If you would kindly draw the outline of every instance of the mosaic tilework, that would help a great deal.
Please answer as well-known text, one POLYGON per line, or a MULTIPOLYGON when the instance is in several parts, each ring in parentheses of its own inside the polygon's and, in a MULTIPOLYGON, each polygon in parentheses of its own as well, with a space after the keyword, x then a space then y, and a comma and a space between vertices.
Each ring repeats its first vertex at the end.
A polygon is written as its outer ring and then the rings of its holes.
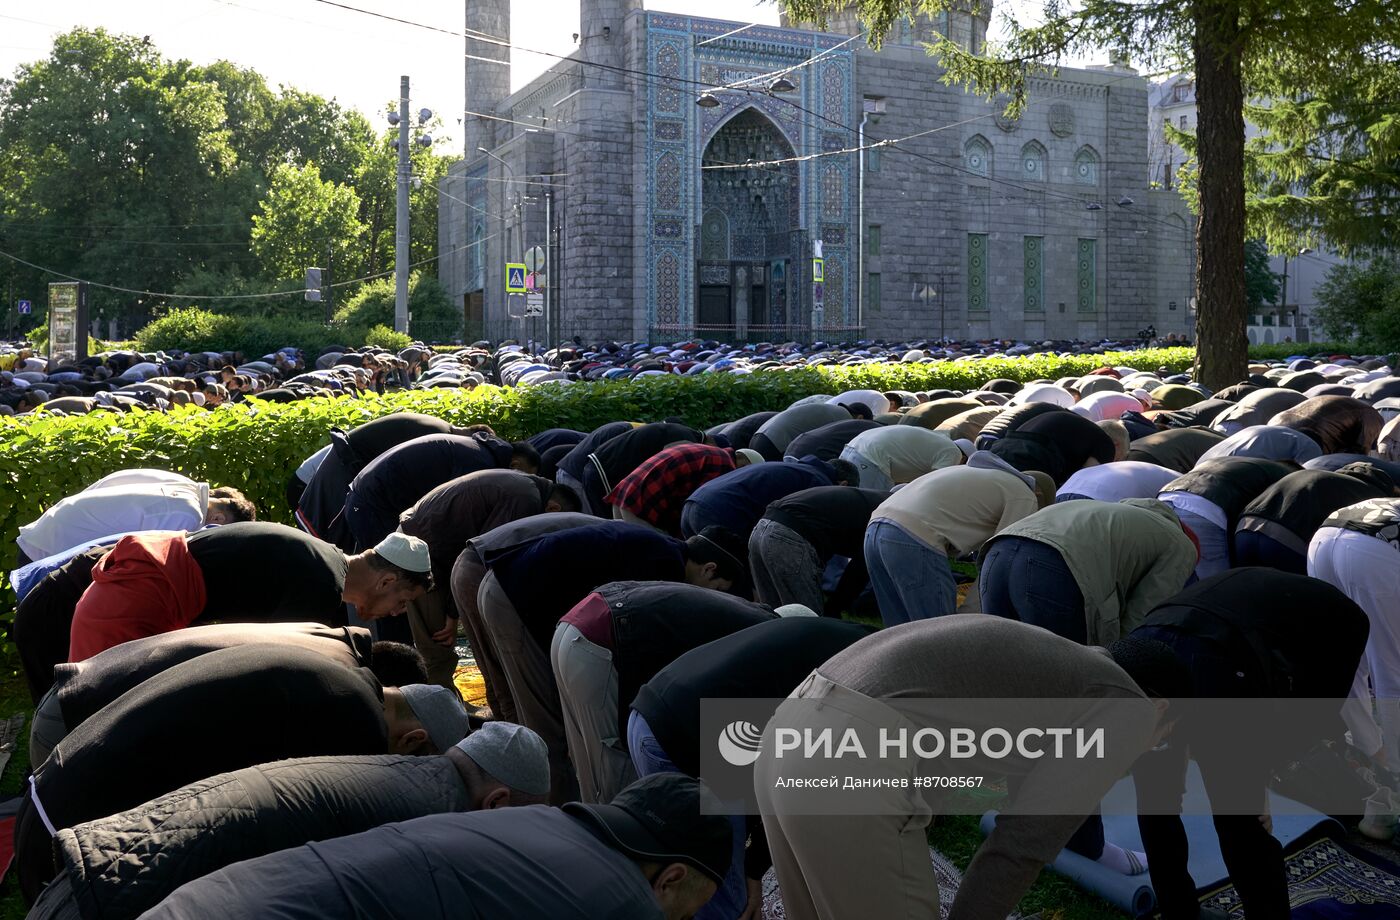
POLYGON ((842 193, 845 180, 840 164, 828 160, 821 168, 821 187, 822 203, 821 216, 823 220, 838 221, 842 219, 844 212, 844 202, 842 193))
POLYGON ((730 256, 729 244, 730 236, 728 216, 721 210, 715 207, 706 211, 702 222, 700 260, 705 261, 727 261, 730 256))
POLYGON ((1097 256, 1097 239, 1079 239, 1077 250, 1078 310, 1082 313, 1091 313, 1096 311, 1096 278, 1097 256))
POLYGON ((1044 312, 1044 267, 1043 260, 1044 238, 1040 236, 1025 236, 1023 242, 1023 308, 1025 312, 1044 312))
POLYGON ((664 324, 674 324, 681 321, 682 301, 681 280, 682 276, 680 256, 675 251, 667 250, 660 253, 655 263, 655 299, 653 303, 656 322, 664 324))
POLYGON ((483 178, 486 174, 486 168, 484 164, 465 177, 463 198, 467 205, 465 209, 468 230, 466 237, 468 244, 465 255, 466 278, 467 282, 466 291, 484 290, 484 268, 486 260, 486 237, 490 235, 486 227, 484 214, 489 212, 488 203, 488 183, 483 178))
POLYGON ((968 235, 967 250, 967 281, 968 297, 967 308, 969 312, 986 312, 989 308, 987 294, 988 264, 988 235, 983 233, 972 233, 968 235))
MULTIPOLYGON (((679 77, 681 73, 681 60, 678 45, 671 43, 666 43, 659 46, 655 56, 655 72, 664 77, 679 77)), ((681 111, 682 98, 679 84, 673 85, 664 82, 656 94, 656 111, 676 113, 681 111)))
POLYGON ((743 176, 751 170, 710 171, 699 168, 710 141, 731 121, 749 131, 767 124, 794 156, 851 146, 821 118, 848 125, 857 120, 852 55, 841 37, 762 26, 737 35, 722 37, 732 24, 671 14, 646 13, 645 63, 664 76, 727 85, 788 68, 795 90, 777 97, 763 92, 718 91, 719 106, 707 109, 694 106, 695 86, 678 82, 646 87, 647 227, 647 324, 693 323, 697 271, 729 274, 724 259, 763 261, 772 253, 792 253, 789 312, 805 316, 810 296, 806 266, 812 239, 823 238, 827 258, 826 318, 833 326, 853 323, 853 272, 845 271, 855 230, 848 226, 854 212, 854 155, 838 155, 763 169, 759 176, 743 176), (711 226, 714 201, 717 188, 727 190, 719 197, 748 203, 711 226), (760 186, 722 186, 709 179, 712 172, 735 173, 727 179, 759 178, 760 186), (833 47, 833 52, 808 69, 803 62, 833 47), (680 237, 672 238, 672 217, 679 218, 680 237))
POLYGON ((679 155, 671 152, 664 152, 657 158, 654 176, 654 195, 657 209, 663 211, 678 211, 681 206, 681 169, 679 155))

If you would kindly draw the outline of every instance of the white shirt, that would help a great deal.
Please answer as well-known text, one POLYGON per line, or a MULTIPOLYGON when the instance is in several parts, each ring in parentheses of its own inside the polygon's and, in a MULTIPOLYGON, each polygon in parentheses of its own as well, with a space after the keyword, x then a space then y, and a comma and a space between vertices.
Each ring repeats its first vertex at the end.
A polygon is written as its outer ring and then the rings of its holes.
POLYGON ((1180 476, 1177 472, 1153 463, 1137 461, 1123 461, 1086 467, 1075 472, 1057 492, 1057 496, 1078 495, 1101 501, 1116 502, 1129 498, 1155 498, 1165 485, 1180 476))
POLYGON ((328 444, 302 462, 296 471, 296 476, 300 481, 309 485, 319 467, 331 449, 332 445, 328 444))
POLYGON ((1052 384, 1038 384, 1031 386, 1024 387, 1014 395, 1010 401, 1009 405, 1017 405, 1034 402, 1046 402, 1066 408, 1074 404, 1074 396, 1063 388, 1052 384))
POLYGON ((20 528, 17 544, 32 559, 40 559, 109 534, 148 530, 187 531, 202 527, 207 509, 210 488, 204 483, 195 483, 194 490, 179 484, 122 485, 86 490, 64 499, 50 508, 37 520, 20 528))
POLYGON ((84 491, 92 491, 121 486, 171 485, 193 490, 198 488, 200 484, 189 478, 177 473, 153 468, 135 468, 120 470, 108 475, 88 486, 84 491))
POLYGON ((833 404, 862 404, 868 407, 873 415, 878 415, 890 412, 890 402, 881 392, 866 389, 843 392, 836 396, 831 397, 826 401, 833 404))
MULTIPOLYGON (((1142 412, 1143 406, 1136 397, 1126 393, 1106 391, 1088 395, 1069 408, 1074 412, 1096 422, 1111 419, 1119 419, 1125 412, 1142 412)), ((1138 497, 1151 497, 1150 494, 1138 497)))
POLYGON ((1229 525, 1227 517, 1223 509, 1215 503, 1204 497, 1191 492, 1181 491, 1162 492, 1157 499, 1179 511, 1193 514, 1215 525, 1221 529, 1228 531, 1229 525))
POLYGON ((863 431, 849 442, 847 447, 858 454, 882 472, 894 483, 907 483, 934 470, 959 464, 963 461, 963 452, 947 435, 912 425, 892 425, 863 431))

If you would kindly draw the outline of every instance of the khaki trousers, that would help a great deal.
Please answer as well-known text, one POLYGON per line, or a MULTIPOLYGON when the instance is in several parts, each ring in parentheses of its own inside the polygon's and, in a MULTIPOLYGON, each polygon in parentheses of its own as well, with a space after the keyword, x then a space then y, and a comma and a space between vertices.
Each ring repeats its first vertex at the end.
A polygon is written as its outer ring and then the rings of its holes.
POLYGON ((482 582, 478 602, 485 644, 493 648, 515 707, 516 721, 535 731, 545 742, 548 748, 551 774, 551 805, 577 800, 577 784, 568 754, 568 744, 558 692, 548 658, 530 634, 494 573, 488 573, 482 582))
POLYGON ((478 598, 482 583, 488 571, 473 546, 467 546, 455 561, 451 576, 451 592, 461 626, 484 681, 488 704, 494 718, 510 722, 517 722, 516 711, 495 649, 488 644, 488 638, 482 628, 478 598))
MULTIPOLYGON (((756 794, 786 913, 791 920, 848 920, 868 917, 883 920, 924 920, 939 917, 939 892, 925 837, 934 812, 914 789, 868 789, 845 801, 865 811, 885 814, 794 814, 795 801, 806 795, 809 804, 812 791, 776 787, 779 779, 804 778, 804 765, 815 779, 831 776, 830 765, 793 756, 772 757, 773 733, 776 726, 832 730, 839 739, 850 726, 867 732, 870 725, 897 726, 908 723, 884 705, 812 673, 793 696, 801 700, 824 700, 814 713, 809 703, 799 706, 801 718, 792 718, 790 701, 780 706, 765 735, 762 755, 754 767, 756 794)), ((862 762, 861 776, 912 779, 918 771, 915 761, 890 759, 862 762)))
POLYGON ((456 690, 453 678, 458 662, 455 645, 443 645, 433 639, 432 635, 444 628, 455 612, 450 592, 447 586, 440 586, 409 604, 407 618, 415 646, 424 657, 427 668, 428 682, 456 690))
POLYGON ((609 803, 621 789, 638 778, 624 738, 620 737, 618 678, 611 651, 588 640, 573 624, 561 622, 556 629, 551 648, 551 663, 558 688, 570 758, 576 771, 582 801, 589 803, 609 803))

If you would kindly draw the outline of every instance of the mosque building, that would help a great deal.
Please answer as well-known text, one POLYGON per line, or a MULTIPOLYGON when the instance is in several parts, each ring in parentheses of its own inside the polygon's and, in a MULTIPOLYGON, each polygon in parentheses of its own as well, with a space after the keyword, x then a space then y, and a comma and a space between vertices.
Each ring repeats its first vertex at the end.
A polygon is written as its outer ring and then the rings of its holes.
POLYGON ((469 337, 532 337, 668 341, 694 336, 731 340, 968 338, 1081 339, 1128 337, 1151 325, 1161 334, 1191 329, 1192 218, 1176 191, 1149 188, 1148 82, 1123 62, 1033 79, 1021 117, 1005 119, 1002 106, 943 83, 923 44, 939 32, 976 51, 984 41, 991 9, 901 22, 878 52, 869 48, 853 9, 816 31, 784 18, 779 28, 643 10, 639 0, 582 0, 578 51, 515 93, 509 92, 509 0, 468 0, 467 7, 465 154, 440 184, 440 279, 466 312, 469 337))

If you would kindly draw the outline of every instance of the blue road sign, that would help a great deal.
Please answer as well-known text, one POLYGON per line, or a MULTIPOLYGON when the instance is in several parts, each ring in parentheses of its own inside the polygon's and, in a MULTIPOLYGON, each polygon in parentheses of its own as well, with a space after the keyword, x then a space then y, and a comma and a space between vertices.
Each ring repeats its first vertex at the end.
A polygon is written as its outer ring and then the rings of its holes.
POLYGON ((27 315, 32 313, 32 303, 28 300, 19 300, 17 306, 19 315, 27 315))
POLYGON ((527 292, 527 286, 526 282, 527 268, 523 263, 506 263, 506 293, 511 294, 523 294, 527 292))

